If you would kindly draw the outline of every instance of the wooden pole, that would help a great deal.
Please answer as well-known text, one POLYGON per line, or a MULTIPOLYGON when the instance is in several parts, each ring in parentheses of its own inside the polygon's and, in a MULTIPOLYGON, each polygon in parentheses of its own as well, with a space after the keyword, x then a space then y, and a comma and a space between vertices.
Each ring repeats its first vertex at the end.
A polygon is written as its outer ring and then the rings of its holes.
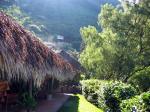
POLYGON ((51 94, 53 90, 54 81, 54 77, 52 77, 52 81, 51 88, 51 94))
MULTIPOLYGON (((33 95, 33 80, 32 75, 29 80, 29 94, 31 98, 33 95)), ((29 108, 28 107, 27 112, 31 112, 31 109, 29 108)))
POLYGON ((32 93, 33 90, 33 83, 32 76, 29 81, 29 94, 32 98, 33 92, 32 93))

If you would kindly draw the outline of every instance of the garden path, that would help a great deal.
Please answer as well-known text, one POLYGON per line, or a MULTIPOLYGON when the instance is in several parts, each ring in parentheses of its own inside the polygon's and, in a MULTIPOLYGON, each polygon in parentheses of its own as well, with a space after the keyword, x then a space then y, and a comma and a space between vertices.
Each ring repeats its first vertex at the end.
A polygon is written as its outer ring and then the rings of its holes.
POLYGON ((35 108, 35 112, 57 112, 68 99, 71 95, 72 94, 62 93, 58 93, 56 94, 55 94, 51 100, 46 100, 40 101, 36 109, 35 108))

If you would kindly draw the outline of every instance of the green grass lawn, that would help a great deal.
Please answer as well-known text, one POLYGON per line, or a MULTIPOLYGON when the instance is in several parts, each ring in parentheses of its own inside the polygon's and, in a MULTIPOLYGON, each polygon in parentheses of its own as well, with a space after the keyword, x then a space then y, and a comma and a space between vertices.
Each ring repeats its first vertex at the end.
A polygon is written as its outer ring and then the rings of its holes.
POLYGON ((74 95, 70 97, 70 98, 63 106, 60 110, 59 112, 103 112, 103 111, 92 104, 85 99, 84 96, 77 94, 78 95, 74 95))

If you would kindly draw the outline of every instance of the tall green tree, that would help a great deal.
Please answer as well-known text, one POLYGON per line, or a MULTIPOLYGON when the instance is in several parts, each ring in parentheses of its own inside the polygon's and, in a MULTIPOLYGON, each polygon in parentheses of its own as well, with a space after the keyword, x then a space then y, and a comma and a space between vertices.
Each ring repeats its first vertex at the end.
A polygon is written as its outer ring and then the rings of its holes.
POLYGON ((122 6, 117 8, 111 5, 107 4, 102 7, 101 12, 98 17, 98 23, 102 30, 101 32, 98 32, 95 27, 81 28, 81 35, 83 39, 84 45, 85 43, 85 48, 81 54, 80 57, 81 62, 89 72, 90 75, 96 77, 105 79, 109 79, 111 78, 120 80, 126 80, 130 77, 131 73, 140 68, 150 65, 150 10, 150 6, 147 4, 150 4, 150 1, 146 0, 144 0, 138 3, 133 2, 131 3, 122 1, 122 6))

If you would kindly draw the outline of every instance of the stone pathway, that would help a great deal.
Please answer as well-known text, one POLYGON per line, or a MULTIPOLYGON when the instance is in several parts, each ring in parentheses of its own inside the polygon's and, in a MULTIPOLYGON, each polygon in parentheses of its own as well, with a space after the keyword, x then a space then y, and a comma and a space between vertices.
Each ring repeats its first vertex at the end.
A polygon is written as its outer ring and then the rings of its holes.
POLYGON ((57 112, 63 105, 68 99, 71 95, 72 94, 60 93, 58 95, 58 93, 54 95, 52 99, 48 101, 49 100, 46 100, 40 101, 36 109, 35 108, 35 112, 57 112))

